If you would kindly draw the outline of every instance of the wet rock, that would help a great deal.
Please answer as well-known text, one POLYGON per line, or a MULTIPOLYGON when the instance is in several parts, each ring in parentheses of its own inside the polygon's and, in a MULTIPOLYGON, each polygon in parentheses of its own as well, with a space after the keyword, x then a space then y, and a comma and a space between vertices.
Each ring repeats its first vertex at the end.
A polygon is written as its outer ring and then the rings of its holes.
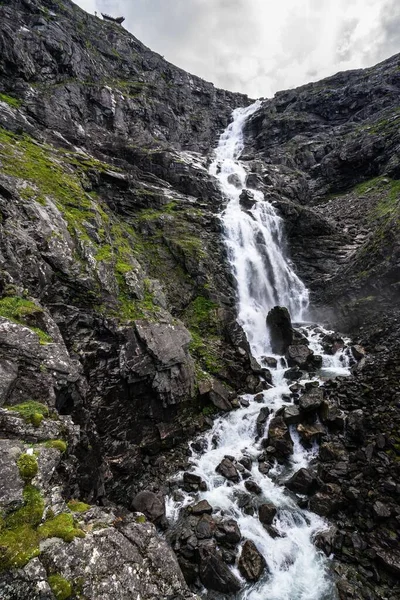
POLYGON ((243 546, 241 555, 239 559, 238 566, 241 573, 244 578, 249 581, 258 581, 266 569, 266 561, 252 541, 247 540, 243 546))
POLYGON ((271 467, 268 463, 264 462, 260 462, 258 468, 259 472, 264 475, 267 475, 269 472, 271 468, 271 467))
POLYGON ((216 527, 216 524, 214 520, 211 516, 207 514, 203 514, 197 525, 196 530, 196 537, 199 539, 207 539, 212 538, 216 527))
POLYGON ((319 409, 318 413, 321 420, 325 425, 331 429, 343 431, 346 421, 346 416, 344 412, 335 404, 323 401, 319 409))
POLYGON ((317 411, 321 405, 323 401, 323 391, 320 387, 307 391, 300 397, 299 405, 300 411, 305 413, 309 413, 317 411))
POLYGON ((216 471, 228 480, 236 482, 239 481, 239 475, 238 471, 232 461, 228 458, 224 458, 221 462, 216 468, 216 471))
POLYGON ((261 437, 264 433, 265 428, 268 417, 270 413, 270 411, 268 407, 263 407, 260 411, 260 412, 257 418, 256 424, 256 428, 257 434, 261 437))
POLYGON ((259 506, 259 519, 261 523, 265 526, 272 525, 273 520, 277 513, 277 509, 273 504, 269 503, 265 503, 259 506))
POLYGON ((286 370, 284 374, 285 379, 287 379, 291 381, 295 381, 301 379, 303 375, 303 374, 299 367, 297 366, 296 366, 286 370))
POLYGON ((165 506, 164 499, 150 491, 142 491, 137 494, 133 500, 131 506, 134 511, 143 513, 151 522, 156 523, 160 521, 165 515, 165 506))
POLYGON ((230 570, 221 557, 216 551, 205 547, 199 548, 199 557, 200 561, 199 572, 200 579, 203 585, 208 589, 227 594, 236 593, 241 589, 241 585, 239 581, 230 570))
POLYGON ((274 417, 271 421, 266 442, 266 447, 271 446, 275 451, 277 456, 284 458, 288 458, 293 452, 293 442, 290 436, 289 430, 282 417, 274 417))
POLYGON ((285 484, 288 489, 296 493, 305 495, 312 494, 316 490, 318 485, 317 480, 314 474, 308 469, 302 468, 295 473, 285 484))
POLYGON ((240 460, 239 458, 239 463, 243 465, 246 470, 251 471, 252 467, 252 460, 251 458, 247 456, 243 456, 240 460))
POLYGON ((240 204, 243 209, 246 210, 250 210, 254 205, 256 201, 253 193, 248 190, 244 189, 241 193, 239 199, 240 204))
POLYGON ((283 419, 286 425, 290 425, 297 424, 301 421, 301 417, 299 408, 294 405, 290 405, 292 406, 287 406, 284 408, 283 415, 283 419))
POLYGON ((300 436, 301 440, 305 446, 310 447, 312 446, 313 442, 320 442, 321 438, 325 433, 325 428, 320 424, 311 425, 299 424, 296 429, 300 436))
POLYGON ((289 367, 297 366, 301 369, 308 369, 312 361, 313 351, 303 344, 298 345, 290 345, 287 349, 286 353, 286 357, 289 367))
POLYGON ((262 493, 262 489, 261 488, 255 481, 251 480, 246 480, 244 486, 245 484, 245 487, 248 491, 257 495, 259 495, 262 493))
MULTIPOLYGON (((218 524, 217 529, 215 533, 215 537, 218 543, 225 544, 236 544, 240 542, 241 538, 241 533, 237 523, 234 519, 229 519, 218 524)), ((248 498, 249 502, 250 500, 249 496, 248 498)), ((242 505, 245 506, 245 504, 242 505)))
POLYGON ((196 504, 189 507, 191 513, 195 516, 199 516, 205 514, 209 514, 209 515, 213 512, 213 508, 212 507, 208 502, 207 500, 202 500, 196 504))
POLYGON ((291 344, 293 339, 293 331, 289 311, 284 307, 277 306, 269 311, 266 322, 269 332, 272 351, 274 354, 283 355, 291 344))
POLYGON ((233 410, 232 401, 236 395, 222 383, 215 379, 200 381, 199 388, 200 395, 207 398, 214 406, 220 410, 228 412, 233 410))
POLYGON ((345 344, 344 340, 341 337, 334 334, 328 334, 323 337, 322 342, 325 353, 333 355, 340 349, 344 348, 345 344))
POLYGON ((200 476, 186 471, 183 475, 183 486, 185 490, 189 492, 192 491, 197 491, 205 486, 206 487, 205 483, 200 476))
POLYGON ((278 363, 276 358, 272 357, 262 357, 263 362, 265 362, 269 368, 276 369, 278 363))

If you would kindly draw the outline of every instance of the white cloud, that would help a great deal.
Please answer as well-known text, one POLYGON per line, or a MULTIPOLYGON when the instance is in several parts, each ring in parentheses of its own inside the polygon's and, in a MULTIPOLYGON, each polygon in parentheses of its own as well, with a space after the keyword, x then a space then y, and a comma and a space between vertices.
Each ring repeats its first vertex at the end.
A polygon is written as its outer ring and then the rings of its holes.
POLYGON ((400 8, 396 0, 134 0, 79 0, 80 6, 91 12, 95 10, 126 16, 126 28, 147 45, 175 64, 224 88, 245 92, 251 96, 271 96, 275 91, 292 87, 330 75, 340 70, 369 66, 400 50, 400 8))

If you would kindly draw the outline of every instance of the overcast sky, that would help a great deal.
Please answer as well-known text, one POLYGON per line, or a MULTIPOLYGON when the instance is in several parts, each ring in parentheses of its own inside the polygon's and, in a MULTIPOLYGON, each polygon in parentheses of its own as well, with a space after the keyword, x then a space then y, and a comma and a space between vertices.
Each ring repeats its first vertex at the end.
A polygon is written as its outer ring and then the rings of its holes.
POLYGON ((370 66, 400 51, 400 0, 78 0, 78 4, 89 12, 99 11, 126 17, 125 27, 148 46, 171 62, 223 88, 246 93, 251 97, 272 96, 276 91, 314 81, 342 70, 370 66))

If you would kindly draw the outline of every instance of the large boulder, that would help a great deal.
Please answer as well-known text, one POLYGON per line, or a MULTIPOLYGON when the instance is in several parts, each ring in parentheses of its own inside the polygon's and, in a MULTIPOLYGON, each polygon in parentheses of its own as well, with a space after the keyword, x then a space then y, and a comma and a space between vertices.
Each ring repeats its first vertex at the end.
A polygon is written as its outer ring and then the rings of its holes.
POLYGON ((239 479, 239 475, 238 471, 233 463, 229 458, 225 457, 221 462, 216 468, 216 471, 228 480, 237 482, 239 479))
POLYGON ((283 458, 287 458, 293 453, 293 442, 291 438, 289 430, 285 422, 281 416, 273 418, 270 424, 266 446, 274 448, 277 456, 283 458))
POLYGON ((259 506, 259 518, 260 522, 265 526, 269 526, 272 525, 273 520, 277 512, 277 509, 273 504, 269 503, 265 503, 259 506))
POLYGON ((284 355, 293 341, 293 332, 290 314, 286 307, 275 306, 268 314, 266 319, 267 327, 269 332, 271 348, 274 354, 284 355))
POLYGON ((286 487, 293 492, 306 495, 314 492, 318 484, 316 478, 312 472, 308 469, 302 468, 295 473, 286 483, 286 487))
POLYGON ((160 521, 165 516, 165 507, 164 500, 154 493, 146 490, 138 493, 132 501, 132 509, 145 515, 151 522, 156 523, 160 521))
POLYGON ((237 593, 241 588, 240 580, 234 575, 214 548, 203 546, 199 548, 200 569, 199 570, 200 579, 203 585, 208 589, 226 594, 237 593))
POLYGON ((306 369, 311 365, 313 355, 313 351, 306 345, 302 344, 296 345, 291 345, 287 348, 286 352, 286 356, 288 364, 291 367, 297 366, 301 369, 306 369))
POLYGON ((305 392, 300 398, 299 405, 300 411, 305 413, 309 413, 317 411, 321 405, 323 401, 323 392, 322 388, 316 388, 305 392))
POLYGON ((238 565, 240 572, 245 579, 249 581, 258 581, 262 575, 266 567, 266 561, 252 541, 248 540, 244 543, 238 565))

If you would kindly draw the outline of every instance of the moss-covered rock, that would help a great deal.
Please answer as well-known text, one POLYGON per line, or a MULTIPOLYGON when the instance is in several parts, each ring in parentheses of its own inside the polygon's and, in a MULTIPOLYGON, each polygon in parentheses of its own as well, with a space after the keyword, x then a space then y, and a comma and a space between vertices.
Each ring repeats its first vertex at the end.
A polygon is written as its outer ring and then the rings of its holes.
POLYGON ((25 481, 30 481, 34 478, 38 471, 38 463, 37 459, 35 455, 31 454, 23 453, 25 454, 21 454, 17 461, 17 465, 19 470, 20 475, 25 481))

